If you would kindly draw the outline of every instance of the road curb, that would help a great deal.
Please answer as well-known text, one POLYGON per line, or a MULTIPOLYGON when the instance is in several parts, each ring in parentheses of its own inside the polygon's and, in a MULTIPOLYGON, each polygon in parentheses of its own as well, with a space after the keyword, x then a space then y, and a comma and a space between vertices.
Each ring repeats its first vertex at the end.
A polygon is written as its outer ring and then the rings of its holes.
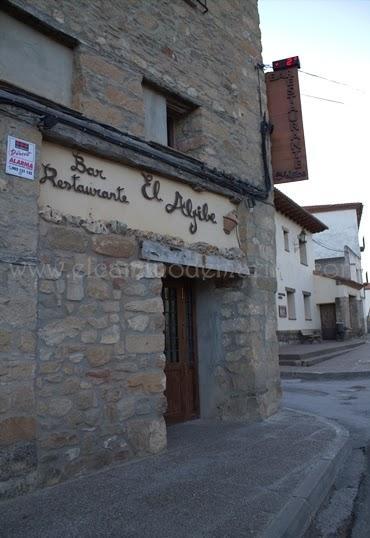
POLYGON ((305 413, 291 409, 289 410, 299 414, 314 416, 319 421, 330 427, 336 431, 336 437, 329 449, 324 454, 318 458, 317 464, 312 466, 306 477, 294 491, 287 503, 274 519, 263 535, 263 538, 298 538, 302 536, 309 526, 315 515, 327 496, 340 469, 350 453, 351 449, 349 438, 349 432, 334 422, 310 413, 305 413))
POLYGON ((281 371, 280 374, 281 379, 293 379, 298 378, 308 380, 340 380, 364 378, 370 378, 370 371, 364 371, 342 372, 312 372, 290 371, 281 371))

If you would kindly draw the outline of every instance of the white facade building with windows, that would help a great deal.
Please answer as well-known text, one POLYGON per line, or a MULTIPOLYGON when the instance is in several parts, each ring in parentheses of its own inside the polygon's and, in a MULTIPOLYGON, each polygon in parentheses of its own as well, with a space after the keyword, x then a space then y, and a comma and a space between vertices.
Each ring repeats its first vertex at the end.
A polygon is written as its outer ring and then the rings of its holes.
POLYGON ((364 310, 365 300, 365 292, 362 281, 361 250, 358 239, 358 231, 362 210, 362 204, 342 204, 330 206, 301 207, 275 188, 277 265, 277 299, 278 335, 279 341, 288 343, 303 342, 308 337, 316 336, 326 340, 339 339, 363 336, 365 328, 364 310))
POLYGON ((275 201, 276 213, 275 217, 277 258, 277 299, 278 337, 281 342, 292 342, 299 341, 301 331, 320 331, 321 325, 319 308, 315 301, 315 261, 313 247, 313 234, 325 230, 326 226, 281 192, 275 189, 275 201))
POLYGON ((368 282, 365 286, 364 290, 365 294, 364 307, 366 326, 366 329, 369 334, 370 332, 370 285, 368 282))
POLYGON ((365 319, 366 315, 365 294, 361 261, 361 253, 366 246, 363 238, 361 247, 359 240, 359 230, 363 208, 362 202, 311 206, 303 208, 316 216, 326 224, 327 229, 316 235, 313 246, 317 278, 333 279, 337 285, 335 289, 330 295, 329 290, 334 285, 327 282, 323 285, 318 285, 316 291, 316 298, 319 303, 330 305, 335 305, 336 321, 342 323, 345 338, 360 336, 364 335, 366 323, 365 319))

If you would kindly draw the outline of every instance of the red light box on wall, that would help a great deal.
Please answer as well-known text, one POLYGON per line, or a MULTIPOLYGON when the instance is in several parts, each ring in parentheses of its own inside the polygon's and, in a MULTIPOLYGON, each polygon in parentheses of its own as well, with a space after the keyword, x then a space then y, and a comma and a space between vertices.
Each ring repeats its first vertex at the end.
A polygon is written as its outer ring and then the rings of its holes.
POLYGON ((293 57, 290 57, 285 59, 274 61, 273 61, 272 65, 273 67, 273 71, 278 71, 287 69, 295 67, 300 68, 300 63, 298 55, 293 57))

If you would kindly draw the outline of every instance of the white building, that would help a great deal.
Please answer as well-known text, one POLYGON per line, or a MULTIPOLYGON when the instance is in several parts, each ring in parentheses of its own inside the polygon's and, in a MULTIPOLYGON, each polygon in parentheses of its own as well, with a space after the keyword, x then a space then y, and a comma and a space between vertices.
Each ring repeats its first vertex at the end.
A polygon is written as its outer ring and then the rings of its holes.
POLYGON ((334 334, 334 321, 343 323, 345 337, 361 336, 365 330, 365 312, 364 308, 365 298, 361 261, 361 253, 364 249, 364 239, 361 247, 359 241, 359 229, 363 208, 362 203, 344 203, 340 204, 309 206, 304 208, 316 216, 327 225, 327 229, 318 234, 313 241, 313 245, 317 276, 335 281, 337 287, 333 288, 333 283, 316 286, 317 302, 327 305, 322 310, 321 315, 324 319, 322 325, 329 336, 334 334), (334 289, 329 293, 330 287, 334 289), (331 327, 327 326, 330 321, 331 327), (340 291, 337 286, 341 287, 340 291))
POLYGON ((276 229, 277 265, 277 299, 278 337, 280 342, 296 342, 301 340, 303 331, 320 331, 321 327, 320 312, 315 300, 315 261, 313 247, 313 235, 325 231, 327 226, 280 191, 276 189, 274 198, 276 211, 275 219, 276 229))
POLYGON ((280 191, 275 188, 277 267, 277 298, 278 338, 280 342, 304 342, 309 336, 318 335, 327 340, 360 336, 364 333, 364 300, 365 294, 362 283, 361 250, 358 240, 358 226, 361 218, 362 204, 344 204, 333 206, 301 207, 280 191), (337 232, 330 230, 329 225, 338 227, 337 232))
POLYGON ((361 258, 361 248, 359 242, 359 229, 362 215, 363 207, 362 203, 345 203, 341 204, 334 204, 310 206, 306 206, 303 208, 315 215, 323 222, 327 225, 327 229, 323 231, 315 237, 315 244, 314 246, 315 258, 331 258, 342 255, 345 246, 349 247, 355 255, 361 258))
POLYGON ((365 293, 364 309, 365 313, 365 319, 367 323, 367 332, 370 333, 370 284, 368 283, 364 287, 365 293))

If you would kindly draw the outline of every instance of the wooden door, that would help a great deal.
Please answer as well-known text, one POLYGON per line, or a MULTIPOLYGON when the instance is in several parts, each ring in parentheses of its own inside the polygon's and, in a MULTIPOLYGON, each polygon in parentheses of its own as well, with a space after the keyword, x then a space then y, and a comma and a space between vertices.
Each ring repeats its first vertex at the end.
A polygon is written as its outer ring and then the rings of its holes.
POLYGON ((322 338, 325 340, 332 340, 336 339, 336 312, 334 302, 329 304, 324 304, 320 305, 321 324, 322 330, 322 338))
POLYGON ((164 279, 163 296, 165 319, 166 390, 167 406, 166 419, 168 423, 185 421, 199 416, 197 365, 196 340, 195 333, 195 314, 194 293, 189 279, 169 279, 164 279))

